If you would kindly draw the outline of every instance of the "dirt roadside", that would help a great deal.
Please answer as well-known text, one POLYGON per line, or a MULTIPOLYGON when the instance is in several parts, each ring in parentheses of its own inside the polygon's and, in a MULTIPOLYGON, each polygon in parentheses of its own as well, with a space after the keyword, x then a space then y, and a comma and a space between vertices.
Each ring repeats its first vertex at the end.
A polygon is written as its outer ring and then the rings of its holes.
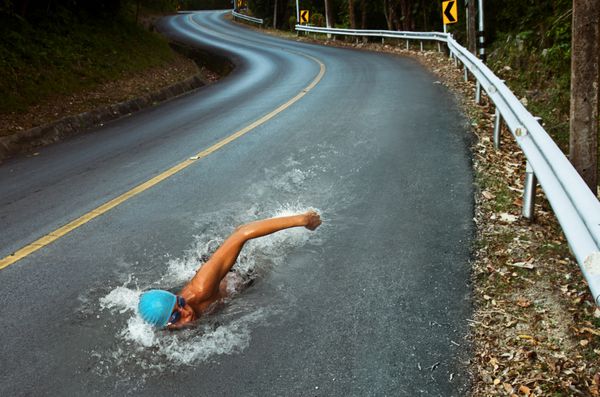
POLYGON ((116 118, 125 116, 140 109, 171 98, 196 87, 214 82, 220 76, 204 67, 200 67, 192 60, 177 53, 174 60, 168 64, 131 74, 123 78, 104 83, 92 89, 65 95, 58 95, 47 99, 23 112, 0 113, 0 160, 18 152, 36 156, 39 147, 83 131, 91 127, 116 118))
POLYGON ((105 83, 94 89, 76 93, 66 96, 57 96, 49 99, 20 113, 0 114, 0 136, 7 136, 19 131, 25 130, 51 122, 61 118, 86 112, 101 107, 135 98, 193 76, 199 72, 198 67, 190 60, 178 54, 173 62, 164 66, 150 69, 118 80, 105 83))

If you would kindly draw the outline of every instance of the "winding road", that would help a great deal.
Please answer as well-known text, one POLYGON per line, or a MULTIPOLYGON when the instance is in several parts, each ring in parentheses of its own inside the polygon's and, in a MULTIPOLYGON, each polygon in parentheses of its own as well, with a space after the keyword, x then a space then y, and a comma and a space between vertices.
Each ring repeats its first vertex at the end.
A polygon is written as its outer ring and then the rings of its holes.
POLYGON ((314 45, 271 37, 229 21, 225 11, 179 14, 162 20, 161 31, 173 40, 227 56, 237 67, 215 84, 41 150, 39 156, 15 158, 0 165, 0 258, 6 265, 0 272, 0 316, 2 323, 0 354, 0 396, 134 395, 301 396, 464 396, 470 387, 467 363, 471 355, 467 320, 471 316, 469 259, 473 227, 473 181, 466 121, 447 89, 413 59, 386 54, 314 45), (316 208, 325 222, 317 231, 293 230, 248 244, 238 268, 258 274, 257 282, 195 328, 179 332, 152 331, 139 322, 132 309, 141 290, 156 287, 177 289, 219 242, 241 222, 316 208), (20 260, 9 260, 16 251, 20 260))

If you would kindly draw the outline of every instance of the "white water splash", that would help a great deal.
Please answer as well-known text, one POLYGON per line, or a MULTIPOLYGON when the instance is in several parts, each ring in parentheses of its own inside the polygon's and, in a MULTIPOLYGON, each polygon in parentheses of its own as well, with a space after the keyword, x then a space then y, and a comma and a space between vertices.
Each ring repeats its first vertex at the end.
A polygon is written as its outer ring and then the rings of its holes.
MULTIPOLYGON (((153 288, 178 289, 191 279, 202 263, 215 251, 226 236, 204 235, 196 236, 191 248, 184 252, 182 258, 168 258, 165 274, 145 286, 138 280, 133 281, 131 276, 124 284, 115 288, 99 300, 101 309, 115 315, 128 315, 128 319, 122 321, 127 325, 117 333, 119 347, 109 353, 98 353, 104 362, 108 361, 121 368, 138 367, 160 371, 173 365, 190 365, 208 360, 217 355, 234 354, 242 351, 250 345, 252 329, 268 320, 269 316, 280 311, 276 303, 267 307, 258 307, 251 305, 239 305, 231 310, 231 305, 215 316, 202 317, 195 327, 176 332, 156 329, 143 321, 136 310, 140 294, 145 290, 153 288)), ((250 241, 244 247, 232 272, 227 276, 234 282, 243 282, 245 276, 258 277, 285 263, 286 254, 291 248, 305 245, 309 239, 318 240, 317 235, 303 228, 293 228, 250 241)), ((242 223, 262 218, 287 216, 305 212, 310 208, 298 204, 292 205, 282 205, 276 210, 266 214, 257 214, 255 210, 244 213, 238 223, 242 223)), ((228 230, 233 230, 233 226, 228 226, 228 230)))

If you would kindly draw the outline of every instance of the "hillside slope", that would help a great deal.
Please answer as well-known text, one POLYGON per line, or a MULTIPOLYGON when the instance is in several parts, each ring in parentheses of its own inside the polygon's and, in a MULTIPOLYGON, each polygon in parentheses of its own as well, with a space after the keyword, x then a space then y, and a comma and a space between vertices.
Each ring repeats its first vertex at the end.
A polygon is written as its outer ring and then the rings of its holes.
POLYGON ((3 39, 0 43, 0 90, 3 94, 0 98, 0 113, 25 112, 30 107, 50 98, 93 88, 101 84, 128 76, 140 71, 169 64, 175 60, 175 55, 163 38, 144 29, 126 16, 100 17, 59 9, 40 17, 25 19, 16 14, 0 13, 0 34, 3 39))

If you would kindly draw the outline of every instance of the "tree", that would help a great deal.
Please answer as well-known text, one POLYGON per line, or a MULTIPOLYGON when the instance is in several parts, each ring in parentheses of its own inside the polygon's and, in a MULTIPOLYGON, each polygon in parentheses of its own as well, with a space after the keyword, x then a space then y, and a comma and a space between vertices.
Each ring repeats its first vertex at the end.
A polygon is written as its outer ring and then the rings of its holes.
POLYGON ((333 9, 333 5, 331 1, 332 0, 324 0, 325 9, 326 25, 327 28, 331 28, 334 24, 333 9))
POLYGON ((400 27, 399 25, 399 30, 404 31, 409 31, 414 30, 413 16, 412 13, 413 2, 409 0, 400 0, 401 20, 400 27))
POLYGON ((383 10, 387 25, 387 29, 390 30, 395 30, 396 20, 397 19, 396 14, 396 0, 384 0, 384 6, 383 10))
POLYGON ((351 29, 356 29, 355 8, 354 10, 355 5, 354 4, 354 0, 348 0, 348 15, 351 29))
POLYGON ((367 0, 362 0, 360 1, 361 15, 361 29, 367 29, 367 0))
POLYGON ((596 0, 573 0, 572 45, 571 70, 570 137, 570 160, 592 191, 596 194, 598 178, 597 172, 598 144, 598 88, 600 81, 599 54, 600 36, 600 2, 596 0))
POLYGON ((475 0, 469 0, 467 7, 468 13, 467 28, 467 48, 471 53, 476 54, 477 47, 476 46, 476 42, 477 38, 476 34, 477 30, 477 10, 475 0))

